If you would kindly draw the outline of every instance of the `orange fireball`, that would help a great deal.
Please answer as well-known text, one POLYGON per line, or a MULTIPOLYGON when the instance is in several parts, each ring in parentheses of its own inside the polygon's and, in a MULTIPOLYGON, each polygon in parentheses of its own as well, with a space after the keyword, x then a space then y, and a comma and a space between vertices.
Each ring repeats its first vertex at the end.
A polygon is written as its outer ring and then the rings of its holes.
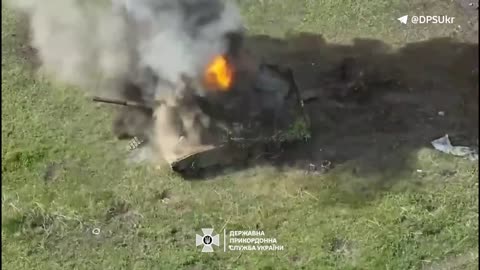
POLYGON ((227 91, 229 90, 233 80, 233 69, 229 64, 225 56, 219 55, 214 58, 212 62, 208 65, 205 71, 204 77, 206 85, 209 89, 216 90, 227 91))

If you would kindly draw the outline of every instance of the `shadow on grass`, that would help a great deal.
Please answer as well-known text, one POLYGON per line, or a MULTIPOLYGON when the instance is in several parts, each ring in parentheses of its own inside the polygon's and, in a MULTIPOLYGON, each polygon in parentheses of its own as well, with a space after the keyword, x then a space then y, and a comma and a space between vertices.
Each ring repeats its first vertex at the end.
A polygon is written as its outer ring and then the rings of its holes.
MULTIPOLYGON (((341 182, 344 190, 363 191, 370 193, 391 188, 400 181, 408 180, 417 165, 417 149, 430 146, 430 141, 448 133, 454 144, 475 145, 478 135, 478 44, 462 43, 450 38, 441 38, 408 44, 395 50, 381 40, 357 39, 350 45, 328 43, 321 35, 309 33, 289 34, 284 40, 265 36, 250 36, 244 41, 247 49, 267 63, 291 67, 300 91, 304 97, 312 126, 312 137, 309 142, 283 146, 280 150, 274 149, 271 154, 260 159, 255 156, 236 168, 229 168, 228 173, 260 165, 272 165, 280 170, 299 169, 312 174, 321 174, 325 170, 335 169, 326 175, 336 183, 341 182)), ((227 173, 222 167, 192 176, 183 176, 188 180, 207 180, 227 173)), ((21 32, 22 39, 29 40, 24 28, 21 32)))
MULTIPOLYGON (((401 174, 415 170, 416 150, 422 147, 430 147, 430 141, 448 133, 453 144, 474 145, 478 137, 478 44, 461 43, 449 38, 442 38, 408 44, 396 50, 379 40, 357 39, 350 45, 329 44, 319 35, 307 33, 288 35, 286 39, 276 39, 266 36, 251 36, 246 41, 247 48, 255 55, 262 58, 264 62, 289 66, 294 70, 295 77, 306 103, 306 108, 312 123, 312 138, 309 142, 285 146, 266 159, 250 161, 245 167, 267 164, 282 168, 318 169, 327 164, 338 166, 346 162, 353 165, 351 174, 366 177, 381 175, 376 184, 382 189, 391 187, 398 179, 405 179, 401 174)), ((191 180, 207 179, 225 172, 217 171, 191 177, 191 180)))

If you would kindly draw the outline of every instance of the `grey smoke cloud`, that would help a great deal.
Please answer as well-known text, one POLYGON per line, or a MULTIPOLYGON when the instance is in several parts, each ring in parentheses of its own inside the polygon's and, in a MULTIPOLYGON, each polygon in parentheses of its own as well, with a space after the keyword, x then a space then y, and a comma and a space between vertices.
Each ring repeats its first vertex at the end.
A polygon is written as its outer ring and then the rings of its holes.
MULTIPOLYGON (((169 101, 182 88, 176 87, 183 74, 195 79, 202 77, 205 68, 214 56, 226 53, 229 46, 227 34, 242 31, 242 22, 240 14, 234 2, 217 0, 8 0, 11 6, 30 15, 32 45, 37 49, 44 70, 56 79, 76 86, 91 94, 107 97, 138 99, 137 95, 140 91, 140 99, 147 102, 164 98, 169 101)), ((196 105, 173 98, 174 102, 155 107, 152 112, 129 108, 121 112, 119 120, 114 122, 114 129, 148 137, 153 162, 163 159, 169 162, 205 145, 200 135, 202 130, 208 130, 210 125, 209 119, 196 105)), ((200 95, 206 89, 196 89, 200 95)))
POLYGON ((100 91, 103 95, 114 92, 126 81, 132 81, 144 86, 144 91, 156 96, 168 93, 169 88, 164 84, 153 84, 151 75, 174 84, 179 80, 181 73, 194 77, 198 76, 214 55, 223 54, 227 48, 226 33, 242 30, 242 22, 240 14, 234 2, 218 0, 106 0, 102 1, 86 0, 12 0, 8 2, 11 6, 28 14, 31 20, 32 44, 38 51, 44 69, 56 79, 69 83, 96 94, 100 91))

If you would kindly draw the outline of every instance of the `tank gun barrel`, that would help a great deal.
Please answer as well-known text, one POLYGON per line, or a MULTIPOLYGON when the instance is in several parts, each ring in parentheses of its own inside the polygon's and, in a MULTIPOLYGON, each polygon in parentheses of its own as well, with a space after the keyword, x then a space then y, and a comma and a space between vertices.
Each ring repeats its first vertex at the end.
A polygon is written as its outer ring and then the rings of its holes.
POLYGON ((144 103, 139 102, 122 100, 107 98, 95 96, 91 99, 95 102, 98 102, 112 104, 126 106, 132 107, 147 108, 147 109, 151 108, 151 107, 144 103))

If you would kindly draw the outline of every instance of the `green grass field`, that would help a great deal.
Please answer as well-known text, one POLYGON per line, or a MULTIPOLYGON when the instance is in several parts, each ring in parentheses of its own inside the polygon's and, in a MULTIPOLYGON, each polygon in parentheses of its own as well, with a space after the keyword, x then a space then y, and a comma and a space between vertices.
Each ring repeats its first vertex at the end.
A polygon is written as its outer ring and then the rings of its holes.
MULTIPOLYGON (((79 92, 50 82, 34 73, 22 29, 23 25, 11 10, 2 9, 2 267, 6 269, 298 269, 478 269, 478 163, 440 153, 426 146, 411 152, 412 165, 392 175, 391 171, 379 169, 376 175, 362 176, 355 173, 358 159, 340 164, 326 174, 308 176, 297 170, 280 171, 269 167, 260 167, 222 175, 208 181, 186 182, 171 172, 145 166, 126 166, 126 143, 114 139, 109 128, 112 118, 108 106, 96 106, 79 92), (201 253, 199 247, 195 247, 195 235, 208 226, 219 232, 223 230, 263 230, 268 237, 274 237, 286 250, 257 252, 227 252, 201 253), (375 189, 369 185, 373 178, 395 178, 395 185, 383 191, 370 192, 368 197, 357 193, 360 188, 375 189), (94 228, 101 229, 98 235, 91 233, 94 228)), ((395 18, 408 14, 444 14, 458 18, 458 25, 466 22, 462 12, 450 1, 411 0, 335 1, 293 0, 272 1, 242 1, 242 10, 250 32, 279 36, 287 32, 307 31, 322 34, 330 42, 347 44, 355 37, 378 39, 397 46, 434 37, 451 36, 456 26, 424 25, 401 25, 395 18)))

